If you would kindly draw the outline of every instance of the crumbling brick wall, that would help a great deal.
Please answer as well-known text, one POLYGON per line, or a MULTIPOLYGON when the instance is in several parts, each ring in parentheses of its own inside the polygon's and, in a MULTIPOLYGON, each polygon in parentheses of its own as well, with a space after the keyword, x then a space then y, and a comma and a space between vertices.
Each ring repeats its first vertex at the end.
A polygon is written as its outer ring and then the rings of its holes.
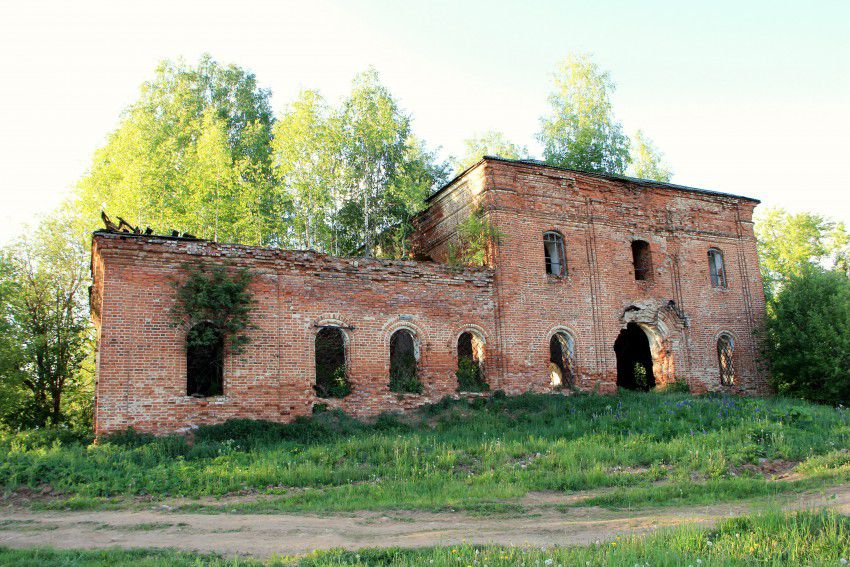
POLYGON ((314 404, 322 402, 360 416, 410 408, 456 392, 457 337, 465 330, 474 327, 495 345, 491 269, 454 269, 437 263, 333 258, 312 252, 283 251, 172 238, 96 233, 93 240, 94 297, 100 298, 94 308, 98 330, 98 366, 96 428, 98 434, 129 428, 160 433, 233 418, 246 418, 285 421, 310 413, 314 404), (179 280, 187 262, 249 268, 254 274, 250 289, 257 302, 249 343, 242 354, 225 357, 224 396, 197 398, 186 396, 186 361, 185 340, 187 329, 173 326, 171 311, 177 293, 172 281, 179 280), (353 392, 343 400, 319 399, 314 391, 314 339, 321 325, 341 326, 347 337, 346 351, 353 392), (399 395, 389 392, 389 337, 399 327, 413 330, 419 342, 422 395, 399 395))

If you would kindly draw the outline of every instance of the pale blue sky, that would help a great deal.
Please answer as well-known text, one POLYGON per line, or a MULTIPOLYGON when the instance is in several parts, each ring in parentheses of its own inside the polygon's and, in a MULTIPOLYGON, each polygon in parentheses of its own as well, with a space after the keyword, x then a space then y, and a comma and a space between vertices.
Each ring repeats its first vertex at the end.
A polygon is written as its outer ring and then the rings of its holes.
POLYGON ((641 127, 665 153, 679 183, 748 195, 795 210, 813 210, 850 222, 850 184, 846 174, 850 153, 850 0, 699 2, 468 2, 329 1, 299 2, 147 0, 143 2, 87 1, 69 2, 7 1, 0 4, 0 241, 8 240, 22 223, 60 203, 88 165, 92 153, 116 125, 120 111, 136 97, 139 84, 151 76, 158 59, 182 57, 192 61, 206 51, 222 62, 233 62, 255 71, 261 84, 272 89, 275 110, 282 108, 301 88, 318 88, 332 100, 345 94, 354 73, 372 64, 414 119, 415 130, 433 146, 441 146, 445 155, 461 152, 463 138, 489 128, 502 130, 512 139, 539 154, 535 138, 556 61, 571 51, 588 51, 616 80, 615 109, 629 134, 641 127))

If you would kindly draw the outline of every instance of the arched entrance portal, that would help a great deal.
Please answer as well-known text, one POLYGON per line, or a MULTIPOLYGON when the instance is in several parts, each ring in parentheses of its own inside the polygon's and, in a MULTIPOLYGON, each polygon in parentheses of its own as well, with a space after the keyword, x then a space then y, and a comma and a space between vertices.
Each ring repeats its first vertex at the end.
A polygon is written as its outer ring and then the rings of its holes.
POLYGON ((630 322, 620 333, 614 345, 617 361, 617 383, 618 387, 634 390, 647 391, 655 386, 655 379, 653 371, 653 360, 648 336, 636 322, 630 322))

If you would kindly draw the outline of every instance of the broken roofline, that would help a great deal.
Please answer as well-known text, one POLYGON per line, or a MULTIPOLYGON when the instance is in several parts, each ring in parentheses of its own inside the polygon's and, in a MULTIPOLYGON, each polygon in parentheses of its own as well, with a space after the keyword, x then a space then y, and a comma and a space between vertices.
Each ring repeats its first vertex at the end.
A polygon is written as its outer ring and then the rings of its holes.
POLYGON ((426 202, 430 202, 469 172, 487 160, 519 165, 527 165, 561 171, 565 171, 598 178, 630 183, 646 187, 656 187, 710 196, 721 197, 749 201, 757 204, 762 202, 758 199, 734 194, 670 183, 632 177, 622 175, 585 171, 547 164, 541 160, 529 159, 510 159, 497 156, 485 155, 481 159, 458 174, 452 179, 426 198, 426 202))
POLYGON ((267 261, 314 262, 327 261, 336 262, 340 269, 362 269, 379 268, 383 270, 418 270, 436 275, 445 275, 454 279, 483 278, 492 278, 493 269, 486 266, 455 266, 428 260, 392 259, 358 256, 335 256, 310 249, 289 249, 270 246, 257 246, 234 243, 223 243, 201 238, 125 232, 116 232, 103 229, 99 229, 92 232, 92 245, 98 237, 113 241, 131 241, 142 242, 146 245, 158 246, 163 253, 177 254, 198 257, 244 260, 249 258, 257 262, 267 261), (169 241, 180 248, 169 248, 164 245, 169 241), (216 254, 209 254, 213 250, 216 254))

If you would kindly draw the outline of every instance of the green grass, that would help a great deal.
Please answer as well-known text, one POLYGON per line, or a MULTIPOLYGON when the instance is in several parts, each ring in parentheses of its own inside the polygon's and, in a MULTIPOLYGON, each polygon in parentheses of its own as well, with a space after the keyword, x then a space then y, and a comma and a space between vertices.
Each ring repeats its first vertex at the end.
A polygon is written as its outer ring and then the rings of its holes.
POLYGON ((27 487, 39 493, 49 486, 54 496, 33 498, 33 506, 79 509, 126 506, 149 498, 219 496, 231 494, 259 494, 260 498, 220 504, 187 503, 184 510, 259 512, 290 511, 330 512, 369 509, 450 509, 522 511, 515 500, 532 490, 569 492, 604 488, 606 493, 580 503, 616 507, 700 503, 768 496, 850 480, 850 410, 778 398, 691 397, 685 394, 623 394, 619 396, 528 395, 437 403, 407 418, 385 415, 373 423, 363 423, 331 411, 288 425, 243 421, 198 429, 192 446, 179 437, 118 436, 97 445, 42 433, 0 435, 0 484, 7 493, 27 487), (760 459, 797 462, 793 481, 774 481, 759 474, 760 459))
POLYGON ((698 566, 733 565, 840 565, 850 559, 850 518, 831 512, 804 512, 793 514, 770 513, 726 520, 711 529, 688 526, 662 531, 643 537, 631 537, 585 546, 553 547, 543 549, 519 547, 459 545, 461 546, 414 549, 368 549, 357 551, 336 550, 319 552, 300 557, 279 557, 265 561, 162 550, 104 550, 96 551, 37 549, 15 550, 0 548, 0 565, 55 566, 193 566, 208 565, 231 566, 291 565, 312 566, 372 566, 453 565, 500 566, 519 565, 542 566, 607 565, 698 566))

